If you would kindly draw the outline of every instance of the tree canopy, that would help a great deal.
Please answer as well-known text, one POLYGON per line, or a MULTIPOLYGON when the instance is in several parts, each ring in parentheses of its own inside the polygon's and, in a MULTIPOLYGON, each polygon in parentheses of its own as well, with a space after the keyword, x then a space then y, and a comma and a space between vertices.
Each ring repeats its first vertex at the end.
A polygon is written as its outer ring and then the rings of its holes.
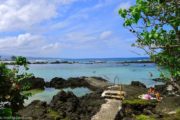
POLYGON ((150 55, 151 59, 159 65, 164 67, 168 69, 170 72, 170 80, 175 81, 180 80, 180 1, 178 0, 136 0, 136 4, 127 9, 121 9, 120 8, 119 13, 124 20, 124 24, 123 25, 130 30, 130 32, 134 33, 137 38, 136 43, 132 45, 143 49, 144 49, 148 55, 150 55))

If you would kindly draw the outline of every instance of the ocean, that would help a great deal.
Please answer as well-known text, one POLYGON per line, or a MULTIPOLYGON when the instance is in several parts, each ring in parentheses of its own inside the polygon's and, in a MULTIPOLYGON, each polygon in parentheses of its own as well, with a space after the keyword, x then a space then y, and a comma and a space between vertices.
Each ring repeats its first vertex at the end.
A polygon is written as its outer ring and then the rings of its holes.
MULTIPOLYGON (((125 62, 135 61, 148 60, 148 58, 115 58, 109 59, 111 58, 105 59, 64 59, 60 61, 62 61, 75 62, 72 64, 30 64, 29 67, 30 68, 28 72, 33 74, 38 77, 41 77, 45 79, 45 81, 50 81, 52 78, 57 77, 61 77, 66 79, 70 77, 74 77, 89 76, 87 77, 93 76, 102 77, 108 80, 109 82, 119 84, 128 84, 132 82, 130 81, 137 81, 137 80, 142 82, 148 86, 152 86, 156 83, 151 79, 158 78, 160 74, 160 70, 161 70, 165 71, 161 68, 157 68, 159 67, 155 64, 153 63, 131 63, 121 64, 121 63, 127 61, 125 62)), ((48 58, 48 61, 53 61, 60 60, 60 59, 54 59, 49 60, 48 58)), ((43 59, 46 60, 47 62, 47 59, 43 59)))
MULTIPOLYGON (((52 78, 57 77, 61 77, 66 79, 72 77, 77 77, 86 76, 90 77, 93 76, 105 78, 107 80, 112 83, 119 84, 130 84, 132 80, 133 81, 139 81, 143 83, 147 86, 149 87, 158 84, 151 79, 158 78, 160 74, 160 71, 167 71, 163 69, 158 67, 156 64, 152 63, 122 63, 123 62, 137 61, 148 60, 148 58, 111 58, 113 59, 107 58, 109 59, 40 59, 36 60, 34 59, 30 61, 46 61, 50 62, 55 61, 62 61, 75 62, 72 64, 62 64, 64 63, 58 64, 30 64, 29 67, 30 68, 27 72, 32 73, 37 77, 45 78, 43 79, 46 81, 50 81, 52 78)), ((46 88, 45 91, 29 97, 29 100, 25 101, 26 105, 32 101, 37 99, 42 100, 48 102, 52 99, 53 95, 57 94, 57 92, 61 90, 59 90, 46 88)), ((78 96, 81 96, 91 91, 86 88, 77 88, 75 89, 63 89, 67 91, 71 91, 74 93, 78 96)))

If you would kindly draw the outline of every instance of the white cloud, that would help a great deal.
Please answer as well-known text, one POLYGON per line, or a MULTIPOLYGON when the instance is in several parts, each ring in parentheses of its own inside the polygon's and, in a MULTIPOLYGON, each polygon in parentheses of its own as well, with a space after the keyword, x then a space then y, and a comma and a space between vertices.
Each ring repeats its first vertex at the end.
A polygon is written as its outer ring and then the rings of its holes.
POLYGON ((48 43, 42 36, 30 34, 31 33, 24 33, 26 34, 21 34, 17 36, 10 37, 0 38, 0 54, 16 55, 35 56, 41 55, 45 53, 51 54, 52 53, 53 53, 60 48, 60 44, 58 43, 48 43))
POLYGON ((57 4, 64 4, 62 5, 70 4, 79 0, 51 0, 53 1, 57 4))
POLYGON ((53 43, 46 45, 42 47, 42 50, 55 50, 60 48, 60 44, 58 43, 53 43))
POLYGON ((57 16, 57 9, 59 6, 57 5, 66 5, 76 1, 78 0, 50 0, 52 1, 46 0, 27 0, 29 1, 23 0, 6 0, 5 2, 1 2, 0 5, 0 31, 10 31, 20 29, 20 30, 23 29, 23 30, 28 28, 35 24, 40 23, 43 21, 48 20, 57 16))
POLYGON ((33 35, 29 33, 24 33, 26 34, 21 34, 17 36, 13 37, 9 37, 3 38, 0 39, 0 50, 11 50, 26 49, 32 49, 36 47, 42 43, 43 41, 42 42, 42 37, 37 35, 33 35))
POLYGON ((95 36, 92 35, 92 34, 84 32, 72 32, 67 34, 66 33, 65 39, 69 41, 70 42, 80 43, 87 42, 91 41, 96 40, 95 36))
MULTIPOLYGON (((80 23, 82 24, 85 23, 86 21, 84 23, 84 20, 88 20, 93 18, 90 18, 91 15, 90 14, 103 8, 104 7, 106 7, 114 3, 116 1, 108 0, 103 0, 101 1, 97 1, 97 4, 83 8, 76 12, 73 12, 73 14, 68 16, 65 20, 55 23, 57 24, 52 25, 51 29, 52 28, 55 29, 59 29, 70 28, 76 24, 76 25, 80 23), (82 23, 78 21, 83 21, 83 23, 82 23)), ((84 1, 88 2, 88 0, 82 0, 80 1, 84 1)), ((75 1, 77 0, 73 0, 75 1)))
POLYGON ((102 40, 110 38, 112 35, 112 31, 105 31, 100 34, 100 39, 102 39, 102 40))

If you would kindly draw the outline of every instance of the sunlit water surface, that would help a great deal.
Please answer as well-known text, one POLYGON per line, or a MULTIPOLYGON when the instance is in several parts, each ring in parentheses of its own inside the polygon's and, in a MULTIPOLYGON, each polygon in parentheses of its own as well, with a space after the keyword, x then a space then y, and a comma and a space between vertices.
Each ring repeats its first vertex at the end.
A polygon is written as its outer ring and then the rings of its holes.
MULTIPOLYGON (((123 64, 119 64, 111 62, 108 63, 94 64, 33 64, 29 65, 29 73, 33 73, 36 77, 40 77, 44 78, 45 81, 50 81, 52 78, 57 77, 61 77, 66 79, 70 77, 74 77, 89 76, 89 77, 93 76, 102 77, 106 79, 110 82, 112 83, 127 84, 131 83, 131 81, 138 81, 142 82, 148 86, 152 86, 158 83, 155 82, 151 80, 154 78, 158 78, 160 74, 160 69, 161 71, 163 70, 159 68, 153 63, 139 63, 123 64)), ((42 92, 29 97, 29 99, 25 101, 25 105, 28 105, 31 101, 36 100, 40 100, 45 101, 48 103, 50 102, 53 96, 57 94, 60 90, 51 88, 47 88, 42 92)), ((90 93, 90 90, 86 88, 77 88, 73 89, 68 88, 62 90, 68 91, 72 91, 75 95, 80 96, 90 93)))

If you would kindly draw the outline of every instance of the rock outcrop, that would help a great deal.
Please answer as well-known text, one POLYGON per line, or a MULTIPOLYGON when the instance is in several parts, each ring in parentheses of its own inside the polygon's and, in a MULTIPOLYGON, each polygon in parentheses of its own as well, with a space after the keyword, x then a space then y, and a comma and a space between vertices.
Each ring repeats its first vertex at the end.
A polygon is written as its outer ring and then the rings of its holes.
POLYGON ((71 92, 66 92, 62 91, 55 95, 51 101, 50 104, 46 104, 45 102, 35 101, 23 109, 18 112, 18 114, 22 117, 27 117, 31 116, 30 119, 35 120, 35 119, 52 120, 60 120, 64 119, 71 120, 90 120, 92 116, 98 112, 102 104, 106 102, 105 101, 104 99, 100 97, 102 92, 103 91, 99 90, 98 91, 88 94, 82 97, 77 97, 71 92))
POLYGON ((19 111, 18 110, 18 114, 22 117, 26 118, 27 119, 33 120, 37 119, 35 120, 40 119, 38 120, 42 119, 47 120, 45 119, 47 116, 46 117, 47 113, 47 106, 46 102, 42 102, 38 100, 37 100, 35 101, 34 101, 29 105, 25 108, 19 111))
POLYGON ((135 86, 139 87, 146 88, 146 85, 145 84, 138 81, 132 81, 131 84, 131 86, 135 86))
POLYGON ((43 78, 35 77, 33 75, 33 77, 25 79, 20 81, 20 86, 24 87, 25 86, 27 85, 28 86, 27 90, 36 89, 44 89, 45 83, 44 79, 43 78))
POLYGON ((62 78, 54 77, 56 78, 53 78, 50 82, 46 82, 46 87, 53 87, 58 89, 70 87, 72 88, 81 87, 86 87, 92 90, 96 90, 100 88, 102 88, 108 85, 109 85, 108 81, 102 78, 98 77, 80 77, 70 78, 66 80, 62 78))

